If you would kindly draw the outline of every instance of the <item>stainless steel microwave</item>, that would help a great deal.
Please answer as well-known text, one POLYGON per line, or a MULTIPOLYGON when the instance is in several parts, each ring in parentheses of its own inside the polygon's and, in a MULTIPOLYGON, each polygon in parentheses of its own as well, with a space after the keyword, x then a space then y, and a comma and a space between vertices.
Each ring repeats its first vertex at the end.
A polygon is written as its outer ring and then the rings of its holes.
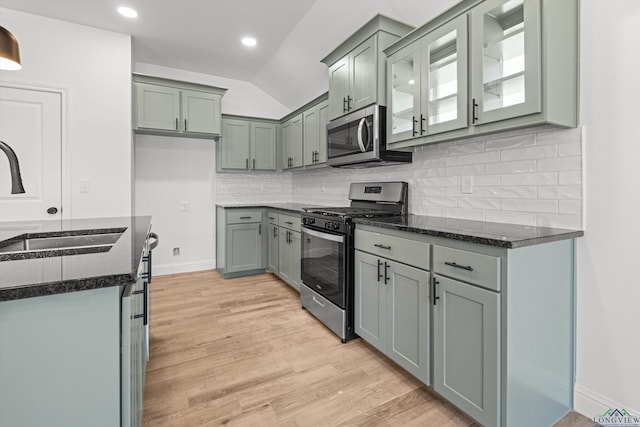
POLYGON ((360 168, 412 162, 412 152, 391 151, 386 149, 386 108, 378 105, 371 105, 330 122, 327 126, 327 147, 328 164, 335 167, 360 168))

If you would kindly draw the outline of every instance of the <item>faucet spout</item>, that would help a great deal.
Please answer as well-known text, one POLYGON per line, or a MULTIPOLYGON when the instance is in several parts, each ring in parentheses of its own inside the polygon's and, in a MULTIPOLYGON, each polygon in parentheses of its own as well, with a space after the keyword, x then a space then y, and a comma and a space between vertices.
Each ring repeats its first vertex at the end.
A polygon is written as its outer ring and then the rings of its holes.
POLYGON ((15 153, 11 147, 7 144, 0 140, 0 148, 6 155, 9 161, 9 165, 12 183, 12 188, 11 193, 14 194, 25 193, 20 172, 19 164, 18 159, 15 153))

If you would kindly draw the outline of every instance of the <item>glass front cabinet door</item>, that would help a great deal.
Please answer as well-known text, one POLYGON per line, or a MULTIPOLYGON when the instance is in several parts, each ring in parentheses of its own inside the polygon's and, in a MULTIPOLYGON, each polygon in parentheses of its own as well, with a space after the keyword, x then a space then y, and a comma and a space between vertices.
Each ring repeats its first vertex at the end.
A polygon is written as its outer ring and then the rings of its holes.
POLYGON ((388 62, 388 73, 391 83, 388 92, 389 107, 388 116, 388 135, 391 143, 468 127, 467 62, 467 16, 461 16, 419 39, 390 56, 388 62))
POLYGON ((540 0, 488 0, 471 10, 471 74, 472 96, 472 124, 477 125, 535 113, 541 112, 540 13, 540 0))

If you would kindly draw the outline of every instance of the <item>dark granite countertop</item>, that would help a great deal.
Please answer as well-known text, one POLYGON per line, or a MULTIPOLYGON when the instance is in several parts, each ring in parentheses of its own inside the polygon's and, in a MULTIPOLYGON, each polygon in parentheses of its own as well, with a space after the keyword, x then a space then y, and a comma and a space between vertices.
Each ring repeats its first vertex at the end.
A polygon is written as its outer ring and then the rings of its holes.
POLYGON ((225 209, 248 208, 259 208, 274 209, 288 212, 293 213, 304 213, 304 208, 316 208, 321 206, 312 204, 304 203, 280 202, 273 203, 255 203, 251 204, 247 203, 244 204, 240 203, 219 203, 215 206, 221 207, 225 209))
POLYGON ((151 216, 131 217, 13 222, 0 222, 0 242, 24 234, 56 233, 58 235, 72 234, 78 230, 126 229, 111 248, 107 251, 92 253, 59 252, 65 255, 47 256, 40 255, 36 258, 7 260, 0 261, 0 302, 10 300, 85 290, 124 285, 135 282, 144 244, 150 227, 151 216))
POLYGON ((583 231, 509 224, 417 215, 409 215, 401 217, 392 217, 372 219, 354 219, 355 223, 422 234, 475 243, 512 249, 555 241, 576 238, 584 235, 583 231))

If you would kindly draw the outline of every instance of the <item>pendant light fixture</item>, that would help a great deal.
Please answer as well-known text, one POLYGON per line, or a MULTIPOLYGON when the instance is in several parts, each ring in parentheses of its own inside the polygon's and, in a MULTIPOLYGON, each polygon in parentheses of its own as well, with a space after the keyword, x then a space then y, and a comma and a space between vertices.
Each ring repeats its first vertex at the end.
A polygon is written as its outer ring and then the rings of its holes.
POLYGON ((18 42, 12 33, 0 25, 0 70, 18 70, 22 68, 20 58, 18 42))

